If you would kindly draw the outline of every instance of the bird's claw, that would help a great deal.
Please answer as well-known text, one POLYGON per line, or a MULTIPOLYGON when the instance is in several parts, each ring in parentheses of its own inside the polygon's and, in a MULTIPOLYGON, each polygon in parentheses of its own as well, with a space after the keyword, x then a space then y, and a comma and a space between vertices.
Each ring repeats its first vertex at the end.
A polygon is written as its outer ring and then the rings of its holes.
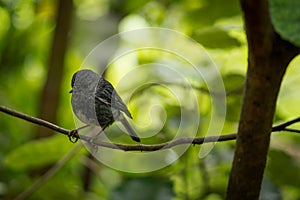
POLYGON ((75 129, 68 132, 68 137, 70 141, 70 142, 75 143, 77 142, 79 138, 78 131, 79 130, 75 129))

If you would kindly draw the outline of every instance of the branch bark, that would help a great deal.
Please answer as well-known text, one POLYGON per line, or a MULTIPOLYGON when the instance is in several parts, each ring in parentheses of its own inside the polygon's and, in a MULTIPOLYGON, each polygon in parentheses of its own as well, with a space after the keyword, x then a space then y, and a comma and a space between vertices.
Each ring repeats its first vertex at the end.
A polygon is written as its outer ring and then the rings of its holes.
POLYGON ((274 31, 270 18, 268 0, 241 0, 241 4, 243 12, 248 43, 248 68, 246 84, 236 143, 236 147, 234 159, 228 187, 226 199, 230 200, 241 199, 249 200, 258 199, 269 147, 272 124, 276 103, 277 96, 279 91, 282 78, 289 63, 300 51, 291 44, 281 39, 279 35, 274 31))
MULTIPOLYGON (((126 151, 154 151, 168 149, 180 145, 191 145, 189 144, 199 145, 204 143, 219 142, 234 140, 236 139, 237 135, 236 133, 223 135, 219 136, 201 137, 191 138, 180 138, 169 142, 158 144, 148 145, 144 144, 132 145, 120 144, 104 142, 92 140, 92 138, 87 136, 78 134, 78 131, 74 130, 70 130, 63 128, 44 120, 30 116, 20 112, 7 108, 3 106, 0 106, 0 112, 2 112, 10 115, 30 122, 50 129, 58 132, 65 135, 70 136, 70 132, 74 133, 73 137, 76 139, 80 139, 87 142, 91 143, 92 145, 104 147, 114 149, 126 151)), ((295 123, 300 122, 300 117, 294 119, 275 126, 272 129, 273 132, 278 132, 283 130, 288 131, 291 129, 285 128, 295 123)), ((290 131, 300 133, 293 129, 290 131)))

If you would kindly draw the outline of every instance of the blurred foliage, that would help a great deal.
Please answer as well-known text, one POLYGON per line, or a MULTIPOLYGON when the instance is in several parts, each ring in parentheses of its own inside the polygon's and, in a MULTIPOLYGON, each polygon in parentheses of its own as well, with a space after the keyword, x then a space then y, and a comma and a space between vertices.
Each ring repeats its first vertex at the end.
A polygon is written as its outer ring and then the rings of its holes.
POLYGON ((65 144, 65 141, 61 140, 59 137, 55 136, 55 137, 39 139, 28 142, 26 144, 22 145, 11 151, 4 161, 5 166, 11 169, 16 170, 28 170, 41 167, 50 164, 59 159, 62 155, 66 154, 71 147, 72 144, 65 144), (62 148, 53 148, 53 146, 59 146, 62 148), (36 152, 33 155, 32 152, 36 152))
POLYGON ((112 195, 109 199, 114 200, 130 199, 135 200, 143 199, 146 200, 151 200, 155 199, 158 200, 171 199, 175 196, 172 190, 172 186, 171 182, 167 180, 163 180, 162 177, 156 177, 152 176, 154 177, 142 177, 125 180, 121 183, 123 184, 116 188, 112 195))
MULTIPOLYGON (((70 33, 71 41, 65 62, 66 66, 58 115, 59 125, 70 129, 74 128, 74 124, 69 95, 71 76, 79 67, 89 52, 100 42, 116 33, 144 27, 162 27, 176 30, 185 34, 201 44, 219 69, 227 92, 227 114, 222 133, 236 133, 242 99, 243 90, 235 90, 244 84, 246 73, 247 49, 240 8, 237 0, 230 0, 225 3, 221 0, 144 0, 140 1, 106 0, 74 0, 73 28, 70 33)), ((74 156, 50 179, 44 185, 31 195, 30 199, 141 199, 139 193, 150 199, 197 199, 216 200, 224 198, 234 150, 234 142, 218 143, 204 159, 198 159, 202 146, 192 146, 174 163, 162 169, 150 173, 132 174, 117 171, 97 162, 87 165, 87 151, 83 148, 74 156), (93 175, 89 190, 84 192, 82 171, 85 166, 91 167, 93 175)), ((49 50, 55 26, 56 0, 41 0, 37 1, 27 0, 0 0, 0 100, 1 104, 34 116, 38 113, 38 102, 46 75, 49 50)), ((32 139, 36 126, 1 113, 0 126, 0 199, 12 199, 33 184, 40 176, 35 171, 54 164, 74 147, 67 138, 59 134, 51 137, 37 140, 32 139)), ((140 71, 129 78, 118 89, 123 100, 131 100, 128 104, 137 125, 136 129, 141 136, 146 137, 143 141, 153 144, 171 140, 176 133, 182 112, 191 108, 187 94, 193 94, 183 86, 177 85, 171 86, 184 100, 184 105, 179 105, 174 94, 162 86, 148 87, 138 94, 134 93, 137 87, 148 81, 168 80, 168 75, 156 65, 150 70, 140 71), (160 131, 159 135, 150 135, 155 131, 160 131), (130 94, 135 94, 135 98, 129 98, 130 94)), ((275 133, 272 137, 271 149, 262 191, 261 199, 300 199, 299 165, 300 164, 299 149, 300 140, 298 136, 288 133, 275 133)), ((186 76, 189 82, 198 87, 207 87, 202 80, 197 79, 192 68, 186 62, 166 53, 146 50, 124 56, 110 65, 105 77, 115 84, 136 65, 146 66, 152 63, 161 63, 172 66, 186 76)), ((298 56, 291 64, 284 79, 278 102, 275 123, 299 116, 299 68, 300 60, 298 56)), ((272 19, 276 29, 283 37, 297 44, 299 35, 297 19, 297 6, 291 6, 290 1, 271 0, 272 19)), ((205 135, 211 116, 211 100, 207 93, 193 90, 199 100, 200 126, 196 135, 201 136, 205 135)), ((113 125, 108 130, 112 140, 124 143, 131 140, 113 125)), ((189 119, 186 131, 196 122, 189 119)), ((183 46, 182 51, 188 51, 190 46, 183 46)), ((300 125, 293 126, 299 129, 300 125)))

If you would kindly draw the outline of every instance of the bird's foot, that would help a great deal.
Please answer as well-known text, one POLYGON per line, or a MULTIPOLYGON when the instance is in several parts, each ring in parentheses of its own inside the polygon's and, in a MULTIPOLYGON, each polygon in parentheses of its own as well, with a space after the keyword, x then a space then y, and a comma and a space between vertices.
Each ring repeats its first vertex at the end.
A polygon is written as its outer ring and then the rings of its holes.
POLYGON ((70 142, 75 143, 77 142, 79 138, 78 131, 79 130, 75 129, 68 132, 68 137, 70 141, 70 142))
POLYGON ((69 131, 68 134, 69 139, 72 143, 76 143, 78 141, 79 137, 78 133, 79 131, 80 130, 85 128, 89 126, 90 125, 87 125, 80 127, 76 129, 69 131))

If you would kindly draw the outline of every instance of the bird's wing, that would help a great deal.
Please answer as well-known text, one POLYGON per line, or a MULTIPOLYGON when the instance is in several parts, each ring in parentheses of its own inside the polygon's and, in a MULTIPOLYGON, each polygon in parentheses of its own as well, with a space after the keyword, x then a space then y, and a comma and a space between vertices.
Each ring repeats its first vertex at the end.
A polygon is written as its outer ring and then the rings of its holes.
POLYGON ((123 112, 129 117, 132 118, 131 114, 128 109, 126 105, 121 98, 114 89, 112 85, 107 81, 105 79, 101 79, 102 83, 100 81, 97 87, 95 98, 96 101, 99 101, 99 103, 103 103, 109 106, 110 107, 114 108, 123 112))
POLYGON ((121 98, 116 92, 115 90, 112 95, 112 101, 113 105, 111 106, 119 110, 124 112, 128 117, 132 118, 131 114, 128 109, 126 105, 121 98))

